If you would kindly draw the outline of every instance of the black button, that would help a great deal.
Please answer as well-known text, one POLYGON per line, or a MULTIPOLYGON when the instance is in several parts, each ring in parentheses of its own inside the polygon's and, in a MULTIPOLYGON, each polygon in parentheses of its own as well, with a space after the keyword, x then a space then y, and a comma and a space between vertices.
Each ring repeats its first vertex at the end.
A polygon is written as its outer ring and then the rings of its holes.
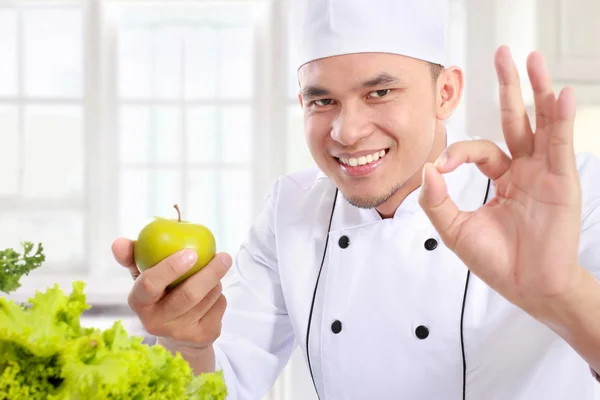
POLYGON ((424 246, 428 251, 432 251, 433 250, 437 247, 438 243, 434 238, 430 238, 426 240, 424 246))
POLYGON ((425 326, 422 325, 417 327, 415 332, 416 336, 420 339, 426 339, 429 335, 429 329, 425 326))
POLYGON ((341 321, 337 320, 336 320, 332 323, 331 328, 332 332, 335 334, 336 334, 340 333, 342 329, 342 325, 341 321))
POLYGON ((340 247, 344 249, 348 247, 349 245, 349 239, 346 235, 340 237, 338 243, 340 247))

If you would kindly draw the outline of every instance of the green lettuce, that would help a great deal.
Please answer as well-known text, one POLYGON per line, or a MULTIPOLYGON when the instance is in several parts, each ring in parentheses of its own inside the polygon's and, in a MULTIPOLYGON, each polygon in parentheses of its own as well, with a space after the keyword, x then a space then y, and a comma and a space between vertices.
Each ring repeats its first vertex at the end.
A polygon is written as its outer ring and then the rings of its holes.
POLYGON ((143 338, 128 335, 120 320, 115 322, 111 328, 105 330, 80 326, 81 314, 90 307, 86 302, 83 282, 77 281, 72 284, 72 291, 68 296, 56 285, 36 294, 27 304, 18 304, 0 296, 0 400, 98 400, 102 399, 155 400, 219 400, 227 398, 227 391, 222 371, 195 376, 190 366, 178 352, 174 355, 160 345, 150 346, 142 343, 143 338))
POLYGON ((45 260, 45 256, 43 253, 43 247, 41 243, 37 245, 37 250, 32 254, 34 247, 33 243, 29 242, 22 242, 23 253, 20 253, 13 249, 9 248, 0 252, 0 292, 9 293, 17 289, 21 286, 19 282, 22 276, 27 275, 32 271, 40 267, 45 260))

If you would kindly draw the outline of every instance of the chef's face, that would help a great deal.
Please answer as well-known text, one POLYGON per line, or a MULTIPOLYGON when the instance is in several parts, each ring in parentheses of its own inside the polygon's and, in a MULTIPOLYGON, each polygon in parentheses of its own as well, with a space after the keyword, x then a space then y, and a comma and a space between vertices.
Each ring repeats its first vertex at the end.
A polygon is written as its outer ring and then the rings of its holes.
POLYGON ((299 98, 303 107, 306 139, 311 153, 316 163, 336 184, 350 203, 363 208, 377 208, 382 215, 392 214, 404 197, 420 185, 422 166, 428 161, 433 161, 445 146, 445 133, 443 121, 450 116, 458 102, 462 88, 462 74, 457 68, 440 69, 440 74, 434 74, 429 63, 400 55, 372 53, 346 55, 317 60, 304 65, 299 72, 300 93, 299 98))

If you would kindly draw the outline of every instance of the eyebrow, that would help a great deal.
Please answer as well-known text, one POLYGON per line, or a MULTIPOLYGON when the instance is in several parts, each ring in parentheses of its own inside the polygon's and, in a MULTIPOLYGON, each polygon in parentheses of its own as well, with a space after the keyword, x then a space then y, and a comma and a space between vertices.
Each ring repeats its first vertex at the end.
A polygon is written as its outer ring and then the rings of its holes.
MULTIPOLYGON (((383 72, 378 74, 374 77, 363 82, 359 87, 365 88, 369 88, 378 86, 382 85, 397 84, 403 82, 400 78, 393 76, 385 72, 383 72)), ((306 85, 302 90, 302 97, 305 99, 326 96, 330 95, 330 91, 322 87, 311 85, 306 85)))
POLYGON ((382 72, 377 75, 373 78, 363 82, 362 87, 373 87, 381 85, 394 84, 400 83, 401 79, 397 77, 393 76, 386 72, 382 72))
POLYGON ((330 94, 330 91, 324 88, 316 86, 310 85, 306 85, 302 90, 302 97, 306 99, 308 98, 312 98, 317 97, 326 96, 330 94))

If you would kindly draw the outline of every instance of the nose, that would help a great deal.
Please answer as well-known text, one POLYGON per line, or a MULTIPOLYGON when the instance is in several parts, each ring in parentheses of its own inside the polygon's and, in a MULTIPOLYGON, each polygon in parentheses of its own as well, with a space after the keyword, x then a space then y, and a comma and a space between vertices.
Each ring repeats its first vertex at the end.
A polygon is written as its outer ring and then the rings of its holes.
POLYGON ((334 140, 347 147, 351 147, 352 146, 362 139, 370 135, 373 129, 369 121, 368 111, 357 105, 352 105, 346 104, 340 111, 339 116, 333 121, 331 136, 334 140))

